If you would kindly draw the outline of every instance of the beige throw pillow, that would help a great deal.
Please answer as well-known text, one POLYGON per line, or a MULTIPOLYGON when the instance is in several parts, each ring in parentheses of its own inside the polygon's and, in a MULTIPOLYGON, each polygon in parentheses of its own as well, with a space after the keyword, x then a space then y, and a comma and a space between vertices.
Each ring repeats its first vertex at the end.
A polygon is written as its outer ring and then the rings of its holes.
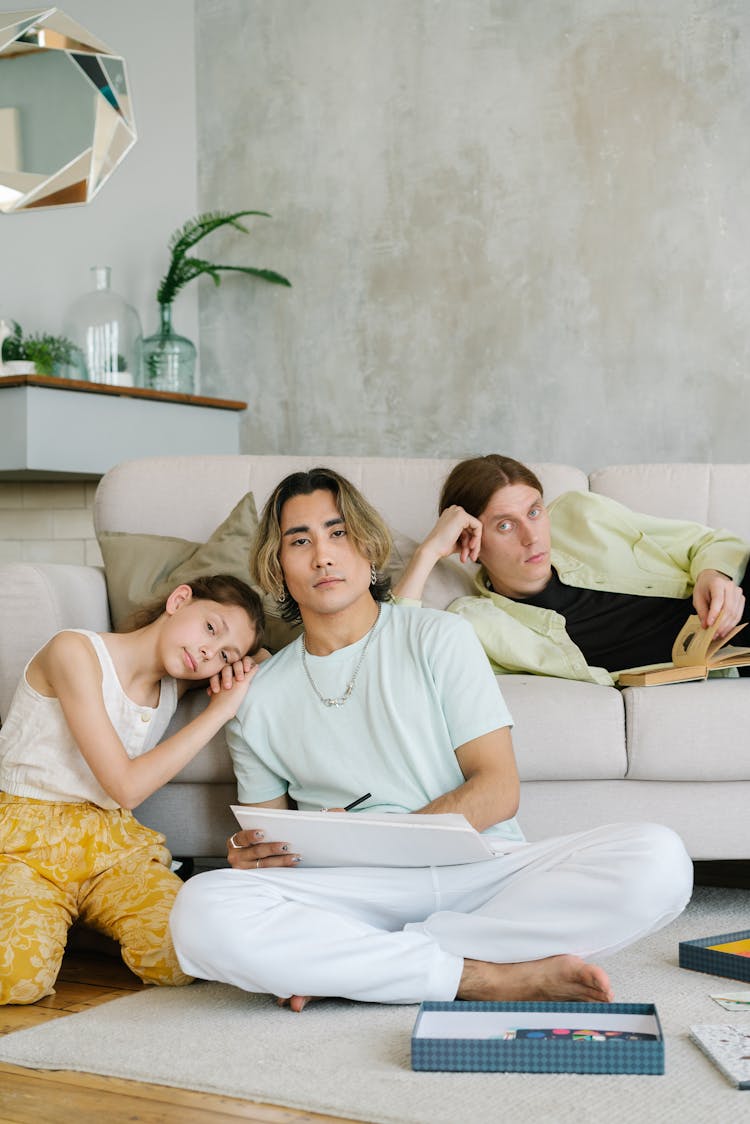
MULTIPOLYGON (((173 537, 122 532, 100 532, 98 539, 104 563, 112 622, 116 630, 125 626, 135 610, 167 596, 177 586, 194 578, 221 573, 230 574, 250 584, 249 557, 258 531, 258 518, 253 495, 248 491, 204 544, 173 537)), ((265 646, 275 652, 293 640, 300 631, 299 626, 290 626, 278 616, 278 607, 272 598, 258 590, 262 598, 266 615, 265 646)))

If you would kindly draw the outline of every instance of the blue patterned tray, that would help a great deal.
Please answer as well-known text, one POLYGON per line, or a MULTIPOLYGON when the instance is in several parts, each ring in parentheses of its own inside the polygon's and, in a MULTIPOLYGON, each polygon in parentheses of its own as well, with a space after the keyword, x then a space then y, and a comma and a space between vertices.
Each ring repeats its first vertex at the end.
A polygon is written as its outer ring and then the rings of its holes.
POLYGON ((658 1015, 654 1004, 607 1004, 522 1002, 508 1003, 454 1001, 450 1002, 425 1002, 421 1004, 412 1035, 412 1069, 426 1071, 510 1071, 540 1073, 558 1072, 624 1074, 662 1074, 664 1070, 664 1042, 658 1015), (653 1036, 636 1037, 636 1026, 651 1032, 653 1036))
POLYGON ((688 969, 750 982, 750 957, 715 950, 709 946, 729 943, 735 941, 750 939, 750 929, 724 934, 679 943, 679 965, 688 969))

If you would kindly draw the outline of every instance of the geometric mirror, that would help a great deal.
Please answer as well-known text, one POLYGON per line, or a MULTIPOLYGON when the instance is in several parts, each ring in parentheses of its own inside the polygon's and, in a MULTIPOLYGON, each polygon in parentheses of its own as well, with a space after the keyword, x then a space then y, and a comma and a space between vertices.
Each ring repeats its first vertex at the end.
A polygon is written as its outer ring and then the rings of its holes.
POLYGON ((124 59, 55 7, 0 13, 0 212, 8 213, 54 206, 85 203, 94 197, 137 140, 124 59))

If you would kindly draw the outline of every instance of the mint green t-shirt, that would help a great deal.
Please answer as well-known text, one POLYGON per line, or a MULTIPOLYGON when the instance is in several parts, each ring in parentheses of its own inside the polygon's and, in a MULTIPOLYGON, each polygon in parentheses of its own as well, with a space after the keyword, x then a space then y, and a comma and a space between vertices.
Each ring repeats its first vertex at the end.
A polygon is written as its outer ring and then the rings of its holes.
MULTIPOLYGON (((465 781, 454 752, 458 747, 493 730, 512 725, 512 719, 484 653, 470 625, 446 612, 385 603, 349 699, 342 707, 325 707, 311 686, 302 663, 301 637, 262 665, 235 718, 227 725, 227 738, 233 760, 240 802, 262 803, 288 793, 300 809, 342 807, 369 791, 373 795, 359 809, 382 812, 414 812, 465 781)), ((367 637, 326 657, 306 656, 308 670, 323 697, 343 696, 366 642, 367 637)), ((515 818, 487 829, 517 842, 524 839, 515 818)))

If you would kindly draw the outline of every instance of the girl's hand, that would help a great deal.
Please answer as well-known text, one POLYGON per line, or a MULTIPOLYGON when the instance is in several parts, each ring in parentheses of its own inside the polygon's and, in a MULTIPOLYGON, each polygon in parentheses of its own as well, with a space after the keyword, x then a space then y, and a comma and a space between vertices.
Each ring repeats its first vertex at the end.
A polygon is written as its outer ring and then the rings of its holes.
POLYGON ((252 680, 258 669, 254 663, 248 670, 243 667, 242 678, 233 678, 228 687, 222 684, 215 692, 208 688, 209 700, 209 709, 216 714, 223 715, 222 721, 226 721, 235 715, 246 694, 252 680))
POLYGON ((218 693, 224 690, 231 690, 235 682, 242 682, 248 674, 253 673, 261 659, 247 656, 231 664, 227 664, 220 672, 210 678, 207 690, 209 695, 218 693))

